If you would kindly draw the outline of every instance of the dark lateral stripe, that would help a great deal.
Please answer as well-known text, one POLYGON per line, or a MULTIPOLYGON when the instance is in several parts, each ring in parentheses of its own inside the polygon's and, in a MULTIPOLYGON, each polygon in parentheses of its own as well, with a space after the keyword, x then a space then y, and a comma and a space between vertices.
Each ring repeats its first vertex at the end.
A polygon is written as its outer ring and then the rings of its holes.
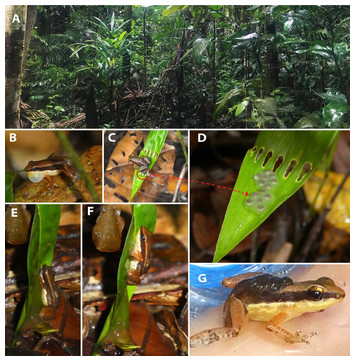
POLYGON ((39 171, 54 170, 52 171, 62 170, 63 168, 64 167, 60 165, 55 169, 53 169, 53 165, 49 165, 51 166, 35 166, 29 171, 39 171))
MULTIPOLYGON (((256 301, 255 303, 265 303, 278 302, 297 301, 308 300, 312 301, 317 301, 317 299, 314 299, 308 291, 298 291, 294 292, 281 292, 277 294, 263 295, 262 299, 256 301)), ((331 298, 336 298, 336 299, 340 298, 340 297, 339 293, 333 292, 325 292, 319 300, 320 302, 322 299, 331 298)))

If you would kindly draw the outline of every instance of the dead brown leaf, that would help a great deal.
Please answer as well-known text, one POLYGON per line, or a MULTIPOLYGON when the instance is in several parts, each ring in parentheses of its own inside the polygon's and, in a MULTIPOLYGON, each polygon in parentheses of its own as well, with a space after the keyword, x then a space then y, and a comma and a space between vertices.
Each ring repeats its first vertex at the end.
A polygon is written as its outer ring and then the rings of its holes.
MULTIPOLYGON (((110 157, 105 173, 105 202, 129 202, 132 191, 133 179, 135 172, 135 167, 129 160, 129 156, 132 154, 138 155, 140 149, 138 149, 141 142, 146 137, 141 131, 129 131, 125 135, 118 143, 110 157)), ((159 156, 151 171, 151 175, 143 183, 141 187, 132 200, 132 202, 153 202, 159 197, 160 193, 165 192, 173 193, 168 185, 174 174, 175 152, 175 146, 165 143, 159 156)), ((173 184, 177 185, 177 179, 175 179, 173 184)), ((187 187, 184 188, 186 192, 187 187)))

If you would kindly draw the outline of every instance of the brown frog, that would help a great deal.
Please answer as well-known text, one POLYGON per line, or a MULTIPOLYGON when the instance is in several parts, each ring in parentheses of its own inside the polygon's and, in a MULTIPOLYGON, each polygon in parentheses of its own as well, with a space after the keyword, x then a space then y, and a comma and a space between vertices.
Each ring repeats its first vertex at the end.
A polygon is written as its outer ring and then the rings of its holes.
POLYGON ((202 331, 190 337, 191 347, 205 346, 222 339, 237 337, 242 331, 250 320, 266 322, 266 329, 274 333, 287 342, 292 343, 301 342, 310 343, 305 339, 318 333, 315 332, 307 335, 301 335, 299 331, 294 334, 281 327, 282 323, 308 312, 316 312, 327 308, 343 300, 345 296, 344 290, 337 286, 331 278, 324 277, 314 280, 295 282, 290 277, 278 277, 270 274, 252 273, 247 273, 222 280, 225 287, 233 288, 224 305, 224 327, 220 327, 202 331))
POLYGON ((44 306, 40 312, 41 321, 46 325, 47 332, 44 328, 42 332, 42 337, 33 349, 36 351, 40 350, 42 345, 49 341, 53 341, 60 345, 64 351, 71 355, 75 354, 71 345, 76 342, 80 341, 80 316, 66 298, 62 290, 57 285, 54 279, 55 275, 54 272, 50 266, 44 265, 40 271, 39 277, 42 295, 42 302, 44 306))
POLYGON ((60 175, 58 174, 63 173, 71 179, 73 183, 80 178, 69 158, 63 156, 55 155, 53 152, 49 157, 43 160, 35 161, 30 161, 24 170, 27 174, 29 180, 34 183, 39 183, 45 178, 49 183, 52 188, 52 181, 50 177, 60 175))
POLYGON ((144 278, 150 267, 152 259, 151 254, 152 233, 146 227, 142 226, 137 234, 135 242, 132 249, 130 263, 127 276, 127 283, 130 285, 135 285, 140 284, 142 279, 144 278))
POLYGON ((151 164, 151 158, 145 155, 140 157, 132 154, 129 156, 129 160, 135 165, 135 169, 137 169, 140 173, 145 174, 147 173, 149 168, 151 164))

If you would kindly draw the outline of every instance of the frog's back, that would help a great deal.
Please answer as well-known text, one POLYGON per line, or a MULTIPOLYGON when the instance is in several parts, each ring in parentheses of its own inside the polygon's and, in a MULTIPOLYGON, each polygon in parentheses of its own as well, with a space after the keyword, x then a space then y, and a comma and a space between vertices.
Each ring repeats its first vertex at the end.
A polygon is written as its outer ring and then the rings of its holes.
POLYGON ((284 288, 288 286, 293 284, 292 278, 286 277, 278 277, 268 274, 262 274, 255 277, 241 281, 237 286, 233 289, 232 294, 241 300, 242 300, 245 305, 257 303, 272 302, 277 302, 278 298, 278 293, 284 288))

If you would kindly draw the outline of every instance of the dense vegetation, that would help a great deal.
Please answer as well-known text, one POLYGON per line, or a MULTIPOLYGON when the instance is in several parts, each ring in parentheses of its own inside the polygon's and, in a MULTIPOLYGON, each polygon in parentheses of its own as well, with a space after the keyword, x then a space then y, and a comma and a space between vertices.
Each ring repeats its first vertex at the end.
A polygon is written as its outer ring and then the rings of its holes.
POLYGON ((56 126, 105 127, 151 128, 208 127, 275 128, 282 127, 349 128, 350 18, 350 6, 151 6, 38 6, 37 17, 31 40, 22 88, 22 101, 35 109, 48 115, 31 126, 49 127, 49 121, 56 126), (76 117, 78 124, 67 122, 76 117))

